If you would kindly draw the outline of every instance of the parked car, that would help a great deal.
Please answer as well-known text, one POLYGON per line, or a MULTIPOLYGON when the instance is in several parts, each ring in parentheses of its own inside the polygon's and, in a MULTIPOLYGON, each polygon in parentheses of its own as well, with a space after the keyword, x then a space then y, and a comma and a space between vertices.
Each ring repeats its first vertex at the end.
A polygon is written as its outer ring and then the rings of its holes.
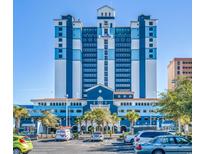
POLYGON ((140 133, 138 132, 137 134, 131 135, 129 134, 124 137, 124 143, 129 143, 133 144, 134 142, 135 135, 136 136, 140 133))
POLYGON ((23 136, 27 136, 32 140, 37 140, 38 138, 38 137, 37 133, 33 132, 24 131, 20 133, 17 135, 23 136))
POLYGON ((60 129, 56 131, 55 141, 56 140, 57 141, 61 140, 62 141, 67 141, 71 139, 72 139, 72 134, 70 129, 60 129))
POLYGON ((146 143, 139 143, 134 147, 135 154, 180 154, 191 154, 192 152, 192 144, 190 141, 183 137, 179 136, 167 135, 169 136, 159 136, 146 143))
POLYGON ((91 141, 103 141, 104 140, 104 136, 102 132, 94 132, 91 136, 91 141))
POLYGON ((27 154, 33 149, 33 145, 32 142, 29 137, 25 136, 21 136, 15 135, 13 137, 13 154, 27 154))
POLYGON ((144 143, 149 141, 153 139, 155 137, 165 135, 172 135, 171 133, 164 131, 150 130, 145 130, 147 131, 142 131, 137 135, 134 137, 134 141, 133 145, 135 146, 136 144, 140 142, 140 143, 144 143))

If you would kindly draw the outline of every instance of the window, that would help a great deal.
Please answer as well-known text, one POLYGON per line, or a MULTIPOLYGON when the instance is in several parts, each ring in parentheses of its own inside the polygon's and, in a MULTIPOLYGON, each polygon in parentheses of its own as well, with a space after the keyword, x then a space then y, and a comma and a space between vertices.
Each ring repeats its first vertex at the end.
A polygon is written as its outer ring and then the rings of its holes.
POLYGON ((149 44, 149 47, 153 47, 153 44, 149 44))
POLYGON ((101 16, 103 16, 103 12, 102 11, 101 16))
POLYGON ((109 16, 111 16, 111 13, 109 11, 109 16))
POLYGON ((99 25, 100 29, 102 27, 102 23, 100 23, 99 25))
POLYGON ((59 25, 62 25, 62 22, 59 22, 59 25))
POLYGON ((151 55, 150 53, 149 58, 152 59, 153 57, 152 53, 151 55))
MULTIPOLYGON (((143 109, 143 113, 146 113, 148 111, 144 110, 143 109)), ((146 119, 146 118, 145 117, 145 119, 146 119)))
POLYGON ((152 138, 163 135, 170 135, 170 133, 164 132, 153 132, 149 131, 151 132, 146 132, 142 133, 140 137, 151 138, 152 138))
POLYGON ((59 47, 62 47, 62 44, 59 44, 59 47))
POLYGON ((180 66, 177 66, 177 69, 180 70, 180 66))
POLYGON ((150 38, 149 41, 152 42, 153 42, 153 38, 150 38))
POLYGON ((177 74, 180 75, 180 71, 177 71, 177 74))
POLYGON ((180 65, 180 61, 178 61, 177 64, 180 65))
POLYGON ((153 27, 150 27, 149 30, 152 31, 153 31, 153 27))
POLYGON ((65 110, 60 110, 60 113, 65 113, 67 111, 65 110))
POLYGON ((149 25, 153 25, 153 22, 149 22, 149 25))
POLYGON ((62 38, 59 38, 59 42, 62 42, 62 38))
POLYGON ((62 33, 59 33, 59 36, 62 36, 62 33))
POLYGON ((184 138, 182 137, 176 137, 175 140, 176 138, 176 143, 179 144, 189 144, 190 142, 184 138))
POLYGON ((62 31, 62 27, 59 27, 59 31, 62 31))
POLYGON ((108 33, 108 29, 104 29, 104 34, 107 35, 108 33))
POLYGON ((81 113, 83 111, 81 110, 76 110, 77 113, 81 113))
POLYGON ((59 53, 62 53, 62 49, 59 49, 59 53))
POLYGON ((110 23, 110 28, 112 28, 112 23, 110 23))
POLYGON ((149 36, 153 36, 153 33, 149 33, 149 36))
POLYGON ((149 52, 152 53, 153 53, 153 49, 150 49, 149 52))
POLYGON ((104 25, 108 25, 108 21, 104 21, 104 25))
POLYGON ((105 12, 105 16, 107 16, 107 12, 105 12))

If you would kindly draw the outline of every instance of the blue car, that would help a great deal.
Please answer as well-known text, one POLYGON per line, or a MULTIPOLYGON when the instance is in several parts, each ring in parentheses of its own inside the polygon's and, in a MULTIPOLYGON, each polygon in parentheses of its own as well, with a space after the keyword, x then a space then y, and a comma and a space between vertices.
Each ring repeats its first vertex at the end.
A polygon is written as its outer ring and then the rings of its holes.
POLYGON ((183 137, 179 136, 168 135, 166 136, 159 136, 146 143, 141 143, 143 144, 138 143, 134 148, 135 154, 192 154, 192 143, 187 139, 183 137))

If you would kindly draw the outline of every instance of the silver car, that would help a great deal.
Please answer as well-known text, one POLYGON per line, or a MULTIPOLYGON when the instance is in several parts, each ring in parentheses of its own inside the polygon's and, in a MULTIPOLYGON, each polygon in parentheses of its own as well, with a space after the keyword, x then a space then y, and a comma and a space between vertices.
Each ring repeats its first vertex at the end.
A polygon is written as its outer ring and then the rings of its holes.
POLYGON ((104 140, 104 136, 102 132, 94 132, 91 136, 91 141, 103 141, 104 140))
POLYGON ((183 137, 170 135, 166 135, 168 136, 159 136, 146 143, 142 143, 137 144, 134 148, 135 154, 192 154, 192 144, 190 141, 183 137))

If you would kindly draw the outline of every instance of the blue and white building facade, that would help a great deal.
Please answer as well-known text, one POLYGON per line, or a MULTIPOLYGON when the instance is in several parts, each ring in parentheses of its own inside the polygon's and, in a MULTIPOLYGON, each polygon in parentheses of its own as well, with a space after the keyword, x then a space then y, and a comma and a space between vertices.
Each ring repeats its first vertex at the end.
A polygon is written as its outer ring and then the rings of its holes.
POLYGON ((61 118, 61 125, 74 125, 74 119, 79 116, 83 115, 85 112, 97 107, 110 109, 111 113, 117 113, 122 119, 117 126, 119 128, 123 126, 129 127, 129 122, 124 118, 127 112, 132 110, 140 114, 140 119, 136 121, 136 125, 156 125, 162 121, 163 117, 159 114, 153 112, 158 101, 157 96, 157 20, 145 15, 140 15, 137 20, 130 21, 129 26, 117 26, 115 22, 115 10, 107 5, 97 9, 97 24, 91 27, 86 26, 79 20, 70 15, 66 15, 54 20, 55 32, 55 98, 35 99, 31 100, 34 104, 32 116, 41 116, 37 114, 38 110, 49 109, 61 118))

